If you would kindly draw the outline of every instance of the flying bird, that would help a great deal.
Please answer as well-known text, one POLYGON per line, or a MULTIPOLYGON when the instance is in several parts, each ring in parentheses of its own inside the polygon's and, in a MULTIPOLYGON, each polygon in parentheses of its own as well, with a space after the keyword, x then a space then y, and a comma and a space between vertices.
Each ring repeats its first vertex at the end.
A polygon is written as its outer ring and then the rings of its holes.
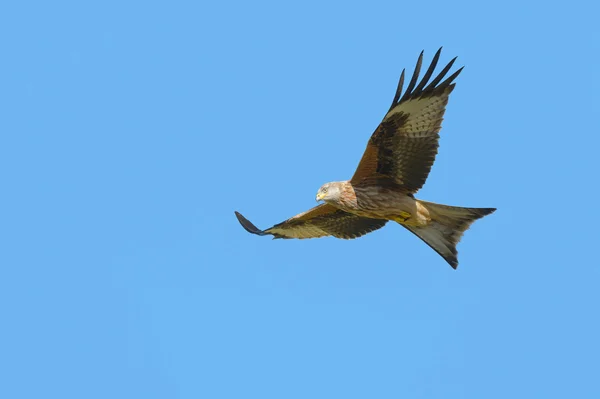
POLYGON ((419 83, 423 52, 419 56, 414 72, 404 92, 405 69, 401 74, 396 92, 389 110, 370 138, 365 151, 351 180, 326 183, 317 191, 316 200, 324 203, 265 230, 258 228, 237 211, 235 213, 240 223, 248 232, 259 235, 271 235, 275 238, 312 238, 330 236, 345 239, 353 239, 383 227, 389 221, 397 222, 422 240, 440 255, 456 270, 458 263, 456 246, 464 233, 474 221, 494 212, 496 208, 471 208, 443 205, 417 199, 413 196, 424 184, 435 160, 438 149, 439 134, 448 99, 455 86, 454 81, 464 68, 459 69, 443 80, 454 64, 456 56, 430 82, 442 51, 440 47, 419 83))

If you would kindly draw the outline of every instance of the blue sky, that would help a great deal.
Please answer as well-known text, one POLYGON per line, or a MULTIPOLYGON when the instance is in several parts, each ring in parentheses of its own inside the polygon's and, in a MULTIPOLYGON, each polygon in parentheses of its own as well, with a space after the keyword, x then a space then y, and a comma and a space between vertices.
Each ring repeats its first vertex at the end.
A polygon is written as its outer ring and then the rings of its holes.
POLYGON ((0 174, 3 188, 0 233, 0 398, 413 398, 600 397, 600 348, 598 231, 599 105, 597 6, 583 3, 505 2, 496 4, 453 2, 331 2, 11 2, 0 6, 0 132, 0 174), (427 60, 443 45, 442 63, 458 55, 457 66, 465 65, 447 109, 439 156, 420 198, 451 205, 497 207, 499 211, 474 225, 459 246, 460 269, 453 271, 440 257, 400 226, 390 225, 358 240, 272 240, 246 234, 232 214, 238 209, 263 229, 313 206, 317 189, 325 182, 350 178, 370 135, 389 106, 401 69, 412 69, 421 49, 427 60))

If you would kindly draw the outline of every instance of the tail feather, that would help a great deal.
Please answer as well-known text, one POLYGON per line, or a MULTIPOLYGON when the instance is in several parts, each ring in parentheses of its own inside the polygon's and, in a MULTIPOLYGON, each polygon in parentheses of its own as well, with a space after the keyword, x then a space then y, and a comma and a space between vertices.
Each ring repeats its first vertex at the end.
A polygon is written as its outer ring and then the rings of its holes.
POLYGON ((419 202, 427 208, 431 217, 431 221, 427 226, 419 227, 402 225, 426 243, 440 255, 456 270, 458 263, 456 246, 464 233, 474 221, 494 212, 496 208, 467 208, 442 205, 419 200, 419 202))

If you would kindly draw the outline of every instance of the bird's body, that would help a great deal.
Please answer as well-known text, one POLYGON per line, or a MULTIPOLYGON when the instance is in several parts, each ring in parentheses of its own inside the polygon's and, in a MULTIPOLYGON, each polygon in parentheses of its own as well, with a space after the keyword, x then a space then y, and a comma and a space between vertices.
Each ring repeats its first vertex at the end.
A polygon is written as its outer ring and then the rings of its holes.
POLYGON ((394 184, 377 181, 367 181, 354 185, 349 181, 329 183, 340 187, 341 196, 330 200, 325 199, 325 202, 339 209, 355 215, 370 218, 396 221, 402 224, 412 226, 426 226, 430 220, 428 209, 411 195, 407 195, 402 189, 394 184))
POLYGON ((312 238, 330 236, 347 239, 356 238, 382 227, 389 221, 396 221, 421 239, 439 254, 455 269, 458 264, 456 246, 463 234, 475 220, 493 212, 495 208, 468 208, 443 205, 416 199, 414 195, 424 184, 435 160, 438 148, 439 134, 448 99, 455 86, 453 82, 461 71, 462 67, 442 82, 456 59, 452 59, 430 83, 442 49, 436 53, 421 81, 417 85, 423 56, 422 52, 407 89, 403 92, 404 74, 403 70, 391 107, 371 137, 356 171, 350 180, 328 183, 319 188, 316 200, 324 203, 265 230, 261 230, 236 211, 236 215, 244 228, 251 233, 259 235, 272 235, 276 238, 312 238))

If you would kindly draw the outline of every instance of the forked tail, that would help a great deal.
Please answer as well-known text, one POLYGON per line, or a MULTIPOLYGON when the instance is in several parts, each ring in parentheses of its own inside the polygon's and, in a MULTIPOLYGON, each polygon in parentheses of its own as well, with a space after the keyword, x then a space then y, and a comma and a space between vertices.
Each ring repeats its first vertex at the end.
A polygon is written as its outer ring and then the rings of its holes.
POLYGON ((456 270, 458 264, 457 253, 456 246, 464 233, 474 221, 494 212, 496 208, 468 208, 449 206, 419 200, 419 203, 425 206, 429 212, 432 221, 427 226, 421 227, 402 225, 420 238, 440 255, 456 270))

